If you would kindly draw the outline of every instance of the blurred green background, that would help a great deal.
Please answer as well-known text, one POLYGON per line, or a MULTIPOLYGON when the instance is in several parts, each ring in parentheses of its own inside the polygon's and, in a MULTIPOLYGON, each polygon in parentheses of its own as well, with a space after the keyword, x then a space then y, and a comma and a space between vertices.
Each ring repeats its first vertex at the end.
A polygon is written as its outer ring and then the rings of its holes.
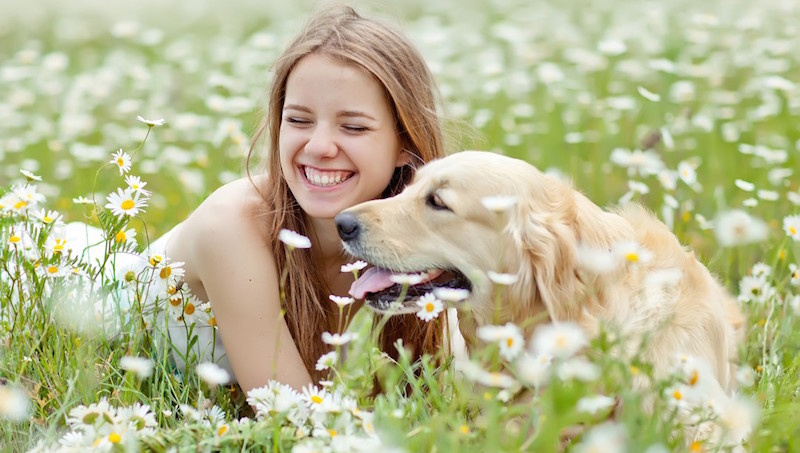
MULTIPOLYGON (((629 179, 648 184, 650 193, 634 196, 662 214, 665 193, 674 197, 674 231, 706 255, 716 246, 696 216, 711 220, 720 209, 741 206, 768 221, 776 235, 780 234, 780 219, 798 208, 785 197, 798 189, 796 175, 786 176, 798 167, 800 96, 796 88, 800 47, 796 45, 800 8, 794 1, 599 1, 445 0, 437 2, 351 2, 365 15, 378 16, 396 24, 414 40, 435 73, 443 98, 451 149, 476 148, 498 151, 527 159, 541 168, 561 172, 600 205, 617 201, 628 189, 629 179), (615 149, 631 150, 651 148, 674 178, 679 162, 688 162, 697 172, 698 187, 679 183, 665 188, 658 174, 632 174, 609 159, 615 149), (752 192, 742 190, 733 183, 737 178, 756 184, 752 192)), ((152 238, 184 218, 206 195, 222 184, 243 175, 250 136, 262 116, 271 63, 319 2, 233 1, 56 2, 47 0, 23 3, 1 0, 0 25, 0 187, 21 180, 20 167, 42 176, 47 205, 64 213, 67 221, 84 219, 88 210, 71 199, 96 193, 98 201, 123 183, 115 167, 100 168, 118 148, 133 153, 148 129, 135 116, 166 119, 134 157, 132 174, 140 175, 155 194, 144 217, 152 238)))

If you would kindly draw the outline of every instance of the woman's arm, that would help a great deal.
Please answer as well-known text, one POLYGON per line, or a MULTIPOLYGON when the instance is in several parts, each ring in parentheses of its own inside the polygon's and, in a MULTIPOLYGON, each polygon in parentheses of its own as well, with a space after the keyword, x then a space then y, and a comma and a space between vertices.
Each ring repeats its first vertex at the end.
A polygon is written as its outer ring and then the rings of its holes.
POLYGON ((182 232, 180 240, 190 247, 180 248, 188 252, 186 264, 200 279, 213 309, 228 358, 239 384, 245 392, 253 388, 263 386, 271 378, 298 389, 312 382, 281 313, 278 270, 271 250, 260 233, 260 229, 248 211, 228 198, 226 203, 213 203, 195 211, 187 230, 182 232))

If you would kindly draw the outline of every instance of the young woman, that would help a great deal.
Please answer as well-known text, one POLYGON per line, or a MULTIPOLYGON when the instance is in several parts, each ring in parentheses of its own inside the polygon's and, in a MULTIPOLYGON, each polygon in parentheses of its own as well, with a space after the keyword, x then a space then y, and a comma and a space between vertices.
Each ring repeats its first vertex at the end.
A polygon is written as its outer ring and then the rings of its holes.
MULTIPOLYGON (((185 262, 183 280, 198 299, 210 302, 231 371, 244 391, 263 385, 271 378, 298 388, 323 377, 313 365, 330 348, 320 340, 323 332, 337 332, 340 323, 338 307, 329 299, 329 295, 346 296, 354 276, 341 272, 341 266, 351 261, 344 253, 332 218, 343 209, 363 201, 397 194, 411 178, 416 166, 443 155, 443 139, 432 77, 424 61, 406 36, 384 23, 363 17, 347 6, 322 10, 311 19, 275 64, 267 115, 253 142, 266 135, 268 145, 266 172, 227 184, 214 192, 185 220, 160 241, 169 259, 185 262), (310 238, 311 249, 295 249, 287 256, 287 246, 277 239, 280 229, 290 229, 310 238), (281 300, 281 275, 285 273, 285 297, 281 300)), ((424 323, 412 315, 392 316, 381 333, 381 347, 394 356, 393 342, 399 337, 418 356, 441 346, 442 323, 424 323)), ((358 300, 341 320, 345 326, 360 305, 358 300)))

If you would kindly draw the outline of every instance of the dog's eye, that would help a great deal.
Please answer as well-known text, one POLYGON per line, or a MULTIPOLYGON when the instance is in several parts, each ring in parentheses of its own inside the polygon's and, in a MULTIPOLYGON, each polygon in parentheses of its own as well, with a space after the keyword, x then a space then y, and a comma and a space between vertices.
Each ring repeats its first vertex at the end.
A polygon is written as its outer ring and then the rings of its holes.
POLYGON ((426 201, 427 205, 431 207, 436 210, 444 210, 451 211, 451 209, 446 205, 438 194, 434 192, 434 193, 429 194, 426 201))

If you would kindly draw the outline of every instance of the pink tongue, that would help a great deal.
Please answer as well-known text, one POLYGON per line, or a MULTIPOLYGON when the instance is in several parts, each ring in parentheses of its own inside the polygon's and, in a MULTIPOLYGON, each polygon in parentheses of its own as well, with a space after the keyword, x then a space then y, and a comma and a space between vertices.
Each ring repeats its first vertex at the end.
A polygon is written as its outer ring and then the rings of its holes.
MULTIPOLYGON (((394 273, 384 269, 376 267, 372 267, 364 272, 351 286, 349 291, 350 295, 357 299, 363 299, 367 293, 375 293, 390 287, 395 284, 390 278, 394 273)), ((428 275, 420 284, 434 279, 440 275, 443 271, 439 270, 435 270, 427 273, 428 275)))

